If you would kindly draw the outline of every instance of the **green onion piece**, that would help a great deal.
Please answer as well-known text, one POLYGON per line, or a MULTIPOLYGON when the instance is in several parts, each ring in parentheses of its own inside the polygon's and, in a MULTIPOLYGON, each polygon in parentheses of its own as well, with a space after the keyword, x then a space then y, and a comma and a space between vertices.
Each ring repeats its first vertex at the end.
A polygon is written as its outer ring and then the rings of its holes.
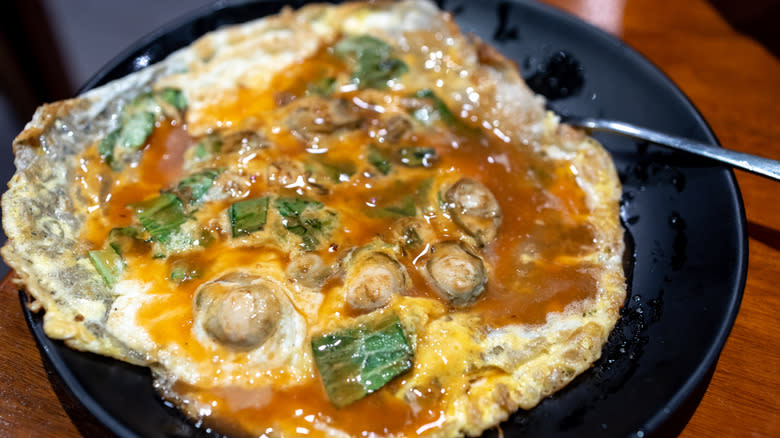
POLYGON ((175 195, 171 193, 163 193, 159 197, 148 200, 141 203, 130 205, 135 209, 138 214, 138 218, 142 225, 149 233, 152 240, 159 241, 164 241, 187 220, 187 216, 184 214, 182 201, 175 195))
POLYGON ((321 162, 322 168, 325 174, 334 182, 340 182, 347 181, 356 172, 355 165, 350 162, 321 162))
POLYGON ((142 111, 129 115, 121 130, 119 141, 120 145, 126 148, 136 149, 144 145, 147 139, 154 129, 155 123, 155 117, 154 113, 142 111))
POLYGON ((416 216, 419 208, 423 209, 429 204, 428 196, 433 184, 433 177, 428 177, 417 182, 416 187, 412 186, 412 182, 403 183, 396 180, 396 193, 409 193, 393 204, 389 205, 383 203, 373 208, 369 208, 366 214, 371 217, 385 218, 412 217, 416 216))
POLYGON ((112 131, 102 139, 98 146, 98 152, 101 157, 108 165, 113 167, 114 161, 114 149, 119 137, 121 130, 119 128, 112 131))
POLYGON ((263 229, 267 221, 267 217, 269 197, 265 197, 255 198, 236 202, 229 207, 227 212, 230 220, 233 238, 252 233, 263 229))
POLYGON ((132 247, 137 242, 144 242, 143 230, 139 227, 131 226, 126 227, 120 227, 111 229, 108 235, 107 241, 111 247, 113 247, 119 255, 124 255, 126 251, 132 247))
POLYGON ((317 210, 322 208, 323 204, 318 201, 300 197, 282 197, 275 200, 274 205, 278 212, 283 217, 282 224, 288 231, 301 237, 301 246, 306 251, 313 251, 319 245, 319 241, 313 234, 321 231, 323 226, 322 221, 316 218, 302 218, 301 216, 306 209, 317 210))
POLYGON ((318 158, 310 160, 305 166, 305 170, 308 172, 316 173, 324 175, 336 183, 347 181, 356 171, 356 165, 350 161, 333 161, 318 157, 318 158))
POLYGON ((415 246, 421 244, 422 240, 419 235, 415 229, 411 227, 406 227, 403 232, 404 242, 406 246, 415 246))
POLYGON ((389 80, 397 78, 409 71, 408 66, 401 60, 397 58, 377 59, 375 57, 365 56, 359 60, 358 67, 352 76, 354 81, 358 84, 360 88, 367 88, 382 89, 386 88, 389 80))
POLYGON ((177 283, 181 283, 187 281, 201 277, 200 276, 200 272, 196 269, 184 266, 178 266, 171 270, 168 279, 173 282, 177 283))
POLYGON ((332 403, 338 407, 346 406, 381 388, 395 377, 411 369, 413 362, 413 351, 408 341, 398 316, 393 313, 349 328, 315 337, 311 341, 314 359, 323 381, 327 393, 332 403))
POLYGON ((174 88, 166 88, 157 93, 158 97, 178 110, 181 111, 185 110, 188 105, 187 99, 186 98, 181 90, 174 88))
POLYGON ((201 161, 215 154, 219 153, 222 147, 222 142, 220 138, 214 135, 210 135, 199 142, 195 147, 194 153, 196 160, 201 161))
POLYGON ((417 213, 417 208, 413 196, 409 195, 403 197, 398 204, 379 208, 373 208, 369 209, 367 215, 371 217, 385 218, 414 217, 417 213))
MULTIPOLYGON (((440 119, 449 125, 455 124, 458 120, 449 109, 444 101, 440 98, 430 89, 422 89, 415 93, 414 97, 421 99, 430 99, 433 104, 433 110, 435 114, 437 114, 440 119)), ((427 110, 419 109, 413 113, 414 117, 423 122, 426 123, 430 122, 431 117, 427 110)))
POLYGON ((408 67, 401 59, 389 57, 393 48, 382 40, 366 35, 346 37, 334 46, 334 54, 343 57, 353 57, 356 63, 356 68, 352 75, 352 81, 358 84, 360 88, 375 88, 379 89, 386 88, 387 81, 396 78, 409 71, 408 67))
POLYGON ((314 236, 310 234, 306 234, 301 237, 302 241, 301 244, 301 248, 305 251, 310 252, 315 250, 319 245, 319 240, 314 236))
POLYGON ((105 249, 89 251, 88 255, 95 268, 102 277, 108 286, 113 286, 121 275, 124 269, 124 262, 121 256, 112 245, 105 248, 105 249))
POLYGON ((181 283, 187 279, 187 271, 183 268, 176 268, 171 271, 171 272, 169 276, 169 280, 177 283, 181 283))
POLYGON ((142 230, 136 227, 132 226, 128 226, 124 227, 117 227, 110 230, 108 240, 114 240, 118 238, 125 237, 142 240, 141 237, 142 230))
POLYGON ((307 232, 306 227, 296 220, 284 220, 283 225, 287 230, 301 237, 305 236, 307 232))
POLYGON ((433 177, 429 177, 422 180, 417 186, 415 193, 415 197, 416 201, 422 202, 427 200, 428 194, 433 186, 433 177))
POLYGON ((197 238, 198 245, 205 248, 210 246, 217 240, 214 236, 210 231, 206 230, 201 230, 201 233, 198 239, 197 238))
POLYGON ((421 99, 426 98, 435 99, 439 100, 439 99, 434 92, 430 89, 422 89, 415 92, 413 96, 421 99))
POLYGON ((283 220, 283 224, 287 230, 301 237, 301 247, 306 251, 313 251, 318 247, 320 242, 318 238, 314 236, 314 232, 320 232, 323 226, 322 222, 316 218, 309 218, 302 221, 299 219, 292 221, 288 219, 283 220))
POLYGON ((202 159, 209 155, 209 152, 204 142, 200 142, 196 145, 195 150, 195 157, 199 159, 202 159))
POLYGON ((359 58, 366 55, 371 56, 376 56, 382 58, 388 57, 392 49, 390 45, 380 39, 367 35, 362 35, 358 36, 353 36, 345 38, 338 42, 334 47, 334 53, 340 57, 353 56, 359 58))
POLYGON ((122 111, 121 120, 122 124, 125 124, 130 117, 143 112, 147 112, 156 115, 161 113, 161 107, 151 92, 139 95, 125 106, 122 111))
POLYGON ((301 197, 280 197, 275 200, 274 205, 279 212, 280 215, 287 218, 292 217, 297 217, 301 215, 305 209, 310 208, 317 209, 322 208, 323 204, 318 201, 301 197))
POLYGON ((317 95, 325 97, 329 96, 335 91, 336 85, 336 77, 327 77, 309 85, 306 91, 307 95, 317 95))
POLYGON ((177 190, 185 199, 189 199, 192 205, 201 199, 211 187, 216 179, 225 169, 207 169, 191 175, 183 179, 179 184, 177 190))
POLYGON ((428 168, 433 166, 433 162, 438 158, 435 149, 424 147, 405 147, 400 149, 401 163, 408 167, 424 167, 428 168))
POLYGON ((385 217, 401 216, 402 217, 412 217, 416 215, 417 209, 413 197, 409 195, 404 197, 398 205, 390 206, 383 208, 379 210, 379 215, 385 217))
POLYGON ((370 164, 371 164, 384 175, 388 174, 392 168, 392 166, 388 158, 372 144, 373 145, 369 145, 369 149, 367 158, 370 164))

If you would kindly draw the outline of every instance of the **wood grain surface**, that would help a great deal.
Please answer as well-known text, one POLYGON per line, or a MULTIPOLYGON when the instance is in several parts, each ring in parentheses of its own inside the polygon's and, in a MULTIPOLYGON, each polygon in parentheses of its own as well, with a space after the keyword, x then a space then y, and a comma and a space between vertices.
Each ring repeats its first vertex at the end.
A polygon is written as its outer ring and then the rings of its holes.
MULTIPOLYGON (((702 113, 725 147, 780 160, 780 124, 777 120, 780 97, 780 62, 756 42, 735 32, 705 0, 662 2, 651 0, 547 0, 553 4, 605 29, 631 45, 663 70, 690 98, 702 113)), ((738 318, 719 360, 710 384, 680 436, 685 437, 776 437, 780 431, 780 326, 777 312, 780 308, 780 219, 780 184, 738 171, 737 176, 747 211, 750 252, 747 284, 738 318)), ((6 281, 0 292, 0 436, 31 437, 50 437, 102 436, 107 432, 70 398, 60 382, 44 368, 40 354, 23 318, 16 289, 6 281)))

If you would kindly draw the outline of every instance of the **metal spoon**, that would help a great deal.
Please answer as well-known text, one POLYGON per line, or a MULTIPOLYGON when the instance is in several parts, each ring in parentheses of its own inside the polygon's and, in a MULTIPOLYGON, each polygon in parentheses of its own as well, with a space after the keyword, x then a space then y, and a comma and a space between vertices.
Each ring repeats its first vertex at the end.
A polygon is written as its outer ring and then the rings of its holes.
POLYGON ((624 122, 595 118, 566 115, 561 115, 561 121, 570 125, 593 131, 601 131, 640 139, 671 148, 681 150, 708 158, 765 177, 780 181, 780 162, 770 159, 718 147, 714 147, 691 140, 666 134, 624 122))

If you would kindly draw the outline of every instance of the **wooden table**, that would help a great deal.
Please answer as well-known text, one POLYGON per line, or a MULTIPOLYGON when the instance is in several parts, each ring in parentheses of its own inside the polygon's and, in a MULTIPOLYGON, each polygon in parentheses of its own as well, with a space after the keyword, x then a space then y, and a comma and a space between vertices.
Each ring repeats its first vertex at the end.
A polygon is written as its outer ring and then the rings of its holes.
MULTIPOLYGON (((724 146, 780 160, 780 62, 754 41, 736 33, 705 0, 659 2, 652 0, 547 0, 617 35, 638 50, 668 74, 692 100, 709 122, 724 146)), ((738 318, 720 358, 712 380, 698 407, 680 437, 776 437, 780 432, 780 328, 777 312, 780 308, 780 241, 780 185, 739 171, 737 175, 747 211, 750 254, 747 284, 738 318)), ((67 395, 52 376, 52 384, 23 318, 16 292, 12 287, 3 287, 0 298, 0 436, 71 437, 83 434, 101 436, 106 432, 67 395)))

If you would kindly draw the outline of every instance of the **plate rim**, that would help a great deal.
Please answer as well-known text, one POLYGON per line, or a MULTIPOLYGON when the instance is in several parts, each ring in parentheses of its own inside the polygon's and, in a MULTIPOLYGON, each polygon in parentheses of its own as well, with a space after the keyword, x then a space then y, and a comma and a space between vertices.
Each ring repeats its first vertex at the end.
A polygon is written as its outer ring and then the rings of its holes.
MULTIPOLYGON (((721 323, 714 342, 708 349, 707 353, 695 370, 679 388, 667 403, 667 408, 659 410, 646 421, 643 432, 653 433, 669 420, 706 380, 715 367, 738 315, 745 289, 749 264, 749 242, 746 213, 743 198, 733 168, 723 166, 726 171, 729 191, 728 195, 732 202, 736 203, 738 220, 736 238, 741 243, 737 256, 740 260, 735 272, 737 278, 736 291, 729 303, 727 318, 721 323)), ((568 23, 587 26, 592 33, 601 39, 622 49, 626 55, 644 68, 652 70, 659 75, 674 94, 687 108, 704 128, 707 137, 706 141, 717 147, 723 147, 709 124, 692 101, 662 68, 618 37, 568 12, 548 4, 529 0, 509 0, 513 3, 521 3, 529 7, 549 13, 568 23)))
MULTIPOLYGON (((45 359, 52 366, 64 384, 64 388, 92 415, 113 433, 121 437, 141 437, 108 412, 98 401, 93 398, 70 369, 61 355, 52 352, 51 348, 55 342, 63 343, 62 341, 49 338, 43 331, 42 319, 43 313, 34 313, 27 307, 30 302, 27 294, 23 289, 18 292, 26 323, 34 338, 38 349, 45 354, 45 359)), ((79 352, 86 354, 95 354, 87 352, 79 352)), ((66 412, 70 419, 70 414, 66 412)))
MULTIPOLYGON (((749 242, 744 201, 733 169, 724 166, 729 193, 723 193, 736 208, 736 240, 740 243, 736 251, 739 262, 734 271, 736 279, 727 308, 727 316, 721 321, 713 342, 696 368, 668 401, 663 409, 659 409, 637 428, 646 434, 653 433, 669 420, 694 393, 705 381, 715 367, 738 315, 745 289, 749 262, 749 242)), ((636 65, 657 75, 702 128, 706 136, 706 142, 718 147, 722 147, 710 125, 690 99, 670 77, 656 64, 618 37, 568 12, 548 4, 527 0, 509 0, 509 3, 519 4, 551 16, 555 19, 578 26, 585 26, 590 34, 607 44, 617 47, 636 65)), ((38 347, 62 380, 66 389, 99 421, 111 431, 121 437, 138 437, 140 436, 108 412, 97 400, 90 395, 59 354, 52 350, 53 343, 62 341, 54 340, 45 335, 42 326, 42 313, 32 313, 27 305, 29 301, 26 292, 19 290, 19 296, 25 319, 38 347)), ((103 83, 110 72, 161 37, 180 27, 198 19, 225 9, 260 3, 276 3, 297 8, 308 2, 298 0, 240 0, 236 1, 220 1, 197 8, 162 25, 136 40, 112 58, 93 74, 74 94, 79 95, 103 83)), ((331 0, 320 0, 316 2, 335 3, 331 0)))

